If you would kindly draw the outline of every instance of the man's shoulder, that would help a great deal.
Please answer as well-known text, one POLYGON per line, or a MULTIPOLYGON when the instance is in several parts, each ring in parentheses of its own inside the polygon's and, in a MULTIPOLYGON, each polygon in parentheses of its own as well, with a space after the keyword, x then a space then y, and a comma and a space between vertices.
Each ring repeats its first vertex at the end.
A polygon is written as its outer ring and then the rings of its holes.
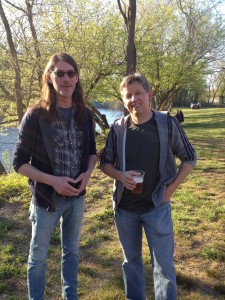
POLYGON ((123 134, 125 130, 127 127, 127 123, 129 119, 130 116, 129 115, 121 118, 119 118, 115 120, 114 121, 110 128, 110 134, 113 135, 118 135, 123 134))
POLYGON ((28 108, 23 117, 21 122, 20 126, 22 126, 26 124, 30 124, 30 126, 35 126, 36 123, 37 125, 40 121, 45 115, 46 114, 43 109, 38 108, 32 109, 34 108, 28 108))
POLYGON ((170 116, 170 115, 169 111, 161 111, 153 110, 153 114, 154 113, 156 117, 160 117, 164 118, 170 116))
POLYGON ((159 111, 153 110, 154 117, 157 123, 158 124, 162 123, 167 122, 169 117, 170 117, 170 115, 169 111, 159 111))
POLYGON ((156 119, 167 120, 169 122, 171 122, 176 119, 175 117, 171 115, 169 111, 156 111, 154 110, 155 117, 156 119))
POLYGON ((28 108, 25 114, 30 116, 33 117, 39 117, 47 113, 43 108, 37 107, 31 107, 29 108, 28 108))
POLYGON ((113 125, 117 126, 121 126, 126 124, 128 121, 130 117, 130 115, 128 115, 123 117, 122 117, 115 120, 113 124, 113 125))

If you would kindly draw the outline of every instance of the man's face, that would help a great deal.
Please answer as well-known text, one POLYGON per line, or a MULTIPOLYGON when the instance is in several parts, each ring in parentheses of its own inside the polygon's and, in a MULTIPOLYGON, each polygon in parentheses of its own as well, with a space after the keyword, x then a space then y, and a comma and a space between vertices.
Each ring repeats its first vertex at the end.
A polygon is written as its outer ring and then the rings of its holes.
POLYGON ((75 71, 73 66, 66 62, 62 61, 59 61, 55 66, 54 70, 50 73, 49 78, 49 82, 52 83, 56 93, 57 101, 66 100, 72 100, 72 96, 74 91, 75 90, 78 79, 78 75, 75 71))
POLYGON ((141 83, 140 83, 136 81, 136 82, 126 85, 122 90, 121 94, 124 105, 127 110, 133 115, 137 116, 137 117, 142 115, 148 113, 150 109, 150 100, 152 99, 152 95, 151 91, 147 92, 145 90, 141 83))

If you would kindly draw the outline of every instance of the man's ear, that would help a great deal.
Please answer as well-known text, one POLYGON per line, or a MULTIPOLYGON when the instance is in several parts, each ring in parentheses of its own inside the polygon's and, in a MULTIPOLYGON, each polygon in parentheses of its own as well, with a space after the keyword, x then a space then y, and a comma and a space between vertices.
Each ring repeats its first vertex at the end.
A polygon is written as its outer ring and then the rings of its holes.
POLYGON ((149 98, 149 105, 151 108, 151 102, 153 98, 153 92, 151 91, 148 92, 149 98))
POLYGON ((153 98, 153 92, 151 91, 148 92, 149 98, 150 103, 153 98))

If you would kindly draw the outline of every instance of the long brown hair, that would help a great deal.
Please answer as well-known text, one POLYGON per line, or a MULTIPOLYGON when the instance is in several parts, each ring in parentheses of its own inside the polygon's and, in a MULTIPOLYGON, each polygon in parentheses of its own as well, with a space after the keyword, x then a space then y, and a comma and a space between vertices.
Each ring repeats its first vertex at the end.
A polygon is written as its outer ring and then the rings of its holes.
POLYGON ((72 101, 76 108, 76 117, 78 121, 82 121, 85 111, 85 105, 84 100, 83 89, 80 82, 78 69, 77 64, 73 58, 69 55, 65 53, 61 52, 62 53, 56 53, 52 56, 47 64, 43 73, 42 80, 42 84, 41 95, 39 101, 34 105, 33 109, 37 108, 41 108, 45 111, 49 113, 50 120, 52 118, 55 110, 56 100, 56 94, 53 85, 49 81, 49 74, 54 70, 55 66, 59 61, 63 61, 68 63, 73 66, 74 70, 78 75, 78 79, 75 90, 72 96, 72 101))

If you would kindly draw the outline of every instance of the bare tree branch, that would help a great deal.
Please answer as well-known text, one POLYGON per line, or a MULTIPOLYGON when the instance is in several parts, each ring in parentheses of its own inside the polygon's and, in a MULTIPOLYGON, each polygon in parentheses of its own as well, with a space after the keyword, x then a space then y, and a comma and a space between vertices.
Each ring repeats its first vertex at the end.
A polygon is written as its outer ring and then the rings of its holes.
MULTIPOLYGON (((121 5, 121 0, 117 0, 118 5, 121 15, 123 16, 126 27, 128 28, 128 19, 126 13, 126 11, 124 12, 121 5)), ((122 1, 124 5, 125 8, 125 5, 123 1, 122 1)))
POLYGON ((37 69, 38 77, 39 86, 41 89, 42 68, 41 70, 40 62, 41 54, 39 47, 39 42, 37 36, 35 27, 33 21, 32 10, 32 6, 29 1, 30 0, 25 0, 27 8, 27 15, 31 31, 33 40, 34 40, 34 47, 36 56, 36 60, 35 64, 37 65, 37 69))
POLYGON ((16 5, 10 1, 7 0, 3 0, 10 5, 18 10, 22 11, 24 14, 27 14, 25 10, 22 8, 16 5))

